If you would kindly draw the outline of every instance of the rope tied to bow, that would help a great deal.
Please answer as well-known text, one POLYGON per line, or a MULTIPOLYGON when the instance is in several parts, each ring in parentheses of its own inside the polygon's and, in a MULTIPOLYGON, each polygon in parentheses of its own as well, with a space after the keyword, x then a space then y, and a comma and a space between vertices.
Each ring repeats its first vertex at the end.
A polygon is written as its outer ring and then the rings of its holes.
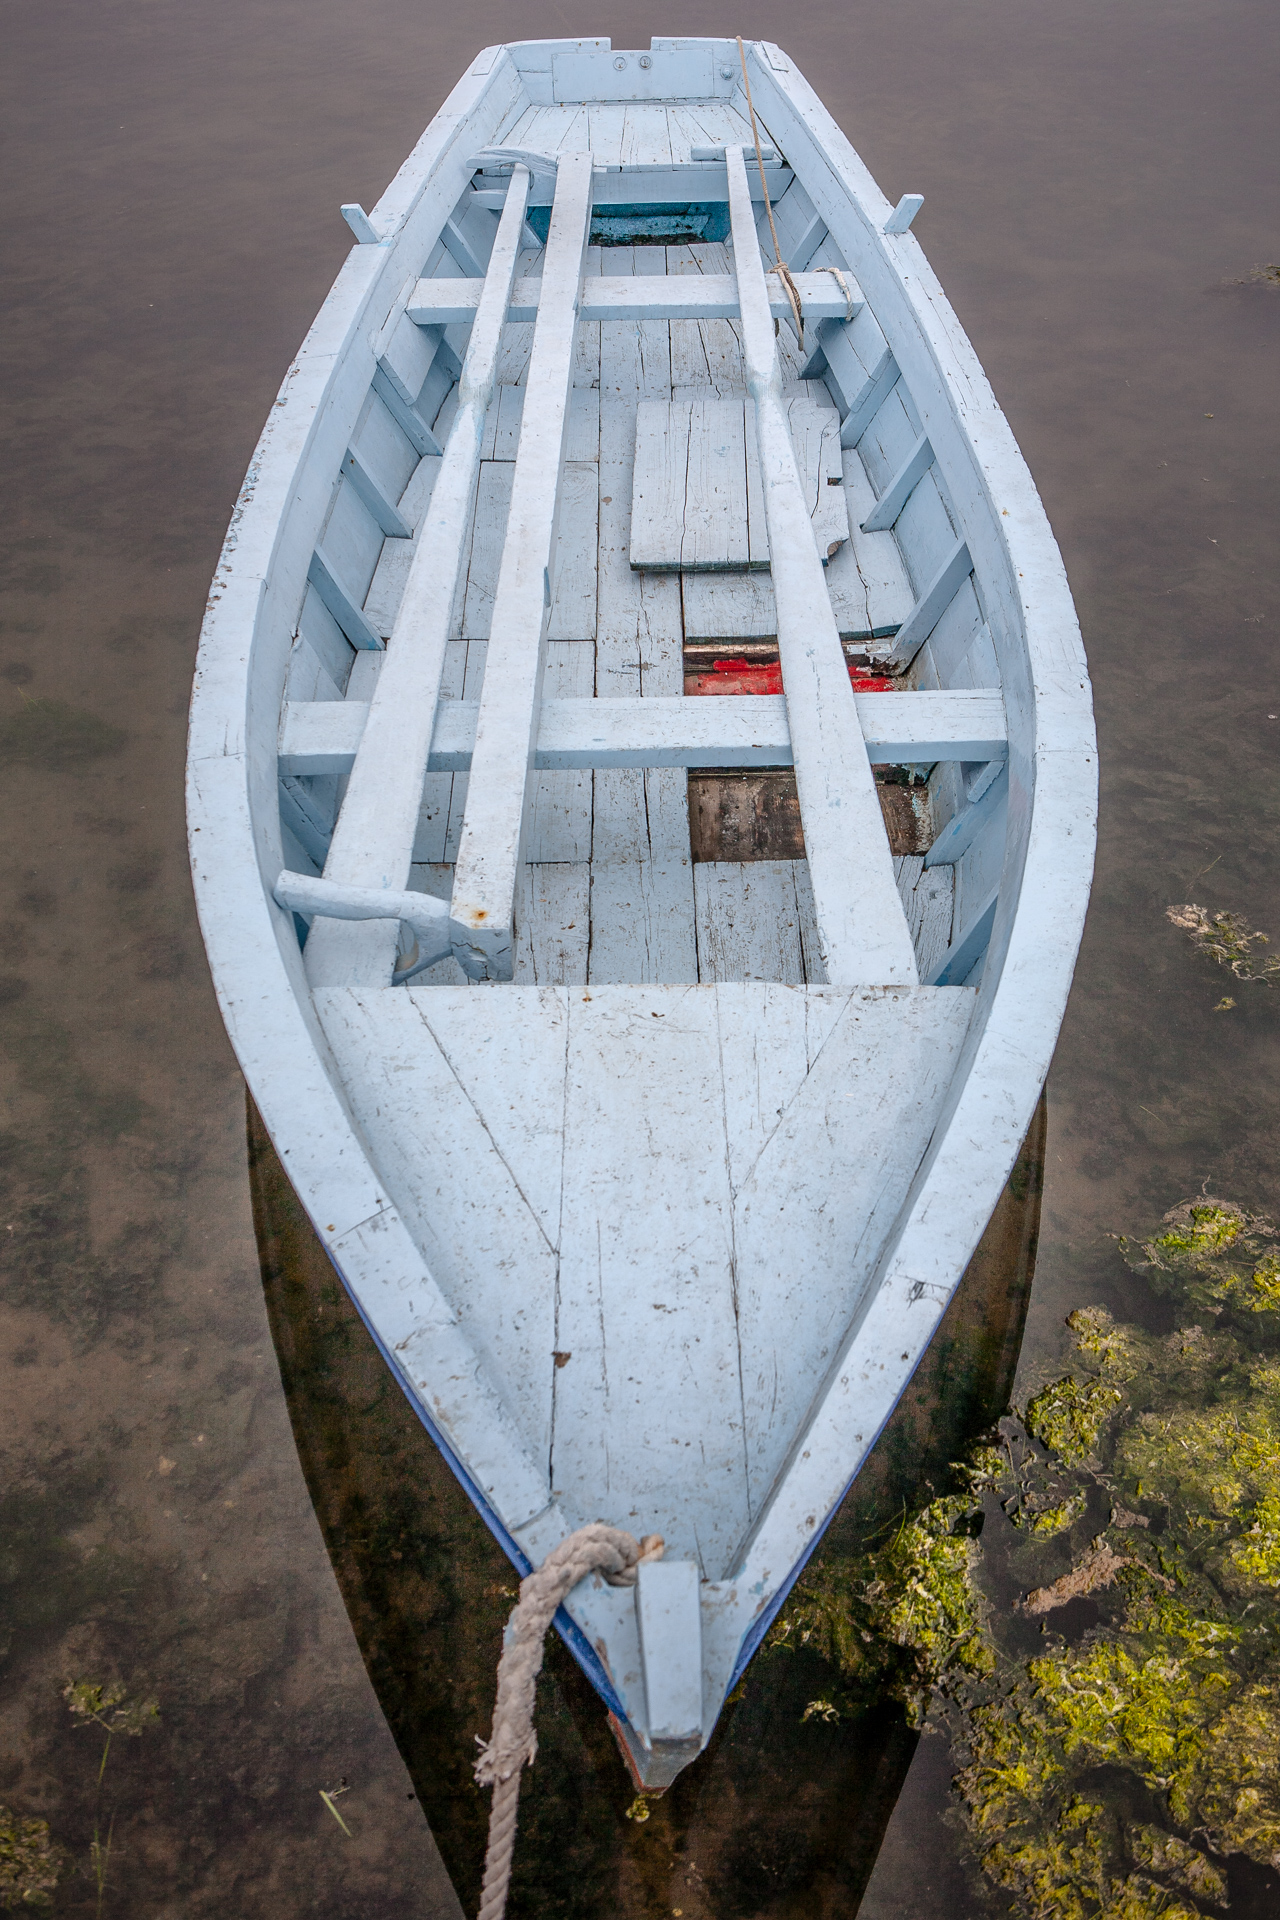
POLYGON ((499 1666, 492 1732, 474 1766, 478 1783, 493 1789, 479 1920, 502 1920, 511 1876, 521 1769, 535 1759, 537 1744, 533 1723, 536 1681, 543 1662, 546 1635, 556 1611, 573 1587, 589 1574, 598 1573, 612 1586, 634 1586, 640 1562, 661 1558, 665 1546, 661 1536, 651 1534, 638 1541, 626 1531, 595 1522, 573 1533, 549 1552, 542 1564, 521 1581, 519 1601, 508 1619, 499 1666))
POLYGON ((804 353, 804 322, 799 292, 789 267, 782 259, 765 173, 761 146, 745 58, 744 43, 740 34, 737 38, 746 98, 748 106, 766 213, 775 255, 775 265, 767 271, 780 277, 791 308, 796 327, 800 353, 804 353))

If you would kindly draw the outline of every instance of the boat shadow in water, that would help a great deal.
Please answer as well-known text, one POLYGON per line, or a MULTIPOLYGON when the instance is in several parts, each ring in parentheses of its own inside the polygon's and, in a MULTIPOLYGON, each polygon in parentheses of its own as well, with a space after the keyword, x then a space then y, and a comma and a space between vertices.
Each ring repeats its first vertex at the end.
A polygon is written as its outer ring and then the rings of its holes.
MULTIPOLYGON (((471 1777, 477 1738, 489 1728, 503 1626, 515 1598, 517 1577, 392 1379, 295 1197, 252 1101, 248 1104, 248 1153, 255 1222, 268 1314, 298 1451, 326 1545, 367 1669, 466 1912, 476 1910, 489 1802, 471 1777)), ((685 1920, 779 1920, 855 1914, 917 1742, 894 1701, 833 1723, 804 1710, 828 1685, 829 1669, 808 1648, 755 1660, 725 1709, 707 1751, 663 1797, 637 1801, 598 1698, 556 1635, 550 1635, 537 1700, 538 1761, 523 1779, 510 1920, 583 1920, 606 1912, 634 1920, 680 1911, 685 1920)), ((1005 1409, 1016 1365, 1035 1258, 1045 1131, 1043 1098, 1013 1172, 937 1335, 823 1542, 822 1554, 844 1556, 898 1512, 945 1485, 950 1462, 1005 1409)))

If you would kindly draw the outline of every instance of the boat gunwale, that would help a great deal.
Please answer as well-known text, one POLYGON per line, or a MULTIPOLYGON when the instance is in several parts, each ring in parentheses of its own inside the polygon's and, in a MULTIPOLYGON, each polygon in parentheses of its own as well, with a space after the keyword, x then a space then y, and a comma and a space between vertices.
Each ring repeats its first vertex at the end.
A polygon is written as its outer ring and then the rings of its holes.
MULTIPOLYGON (((723 1590, 718 1667, 742 1669, 923 1354, 986 1223, 1030 1121, 1056 1041, 1083 925, 1092 869, 1096 760, 1087 670, 1064 569, 1034 484, 986 378, 913 234, 884 236, 889 206, 841 131, 790 63, 780 66, 749 44, 761 118, 786 106, 840 157, 842 203, 862 224, 865 258, 852 266, 878 319, 893 318, 892 344, 917 407, 933 391, 929 428, 944 478, 976 482, 975 551, 982 586, 1004 573, 1013 629, 995 630, 1010 726, 1010 813, 999 907, 977 1006, 939 1121, 842 1350, 803 1424, 723 1590), (914 1319, 909 1363, 875 1357, 901 1351, 903 1318, 914 1319), (880 1394, 857 1391, 877 1372, 880 1394)), ((302 585, 307 558, 277 578, 277 564, 295 531, 306 475, 324 438, 337 440, 345 382, 367 390, 378 334, 394 323, 434 236, 421 243, 438 206, 437 232, 466 183, 461 135, 492 96, 518 96, 523 82, 505 47, 476 56, 373 211, 381 240, 353 247, 286 377, 254 454, 214 577, 193 688, 187 809, 197 904, 216 991, 241 1066, 304 1205, 360 1311, 391 1248, 425 1275, 421 1257, 382 1189, 332 1065, 308 992, 291 921, 269 898, 279 858, 261 796, 274 791, 276 714, 253 711, 279 601, 302 585), (373 1229, 385 1248, 379 1259, 360 1240, 373 1229)), ((546 1479, 528 1458, 499 1388, 475 1364, 461 1396, 446 1388, 447 1363, 418 1385, 375 1330, 388 1362, 507 1551, 522 1569, 558 1523, 546 1479), (494 1422, 483 1450, 473 1444, 483 1422, 494 1422)), ((460 1361, 465 1345, 442 1299, 434 1330, 460 1361)), ((574 1648, 606 1696, 600 1664, 584 1641, 574 1648)))

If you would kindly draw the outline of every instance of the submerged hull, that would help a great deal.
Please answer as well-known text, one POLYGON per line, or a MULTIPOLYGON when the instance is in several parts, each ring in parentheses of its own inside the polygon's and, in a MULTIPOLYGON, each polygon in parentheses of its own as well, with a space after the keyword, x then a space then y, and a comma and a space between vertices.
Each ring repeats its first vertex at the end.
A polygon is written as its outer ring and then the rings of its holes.
POLYGON ((584 1582, 557 1623, 612 1712, 641 1780, 661 1787, 707 1742, 723 1703, 913 1373, 994 1207, 1039 1097, 1070 983, 1092 869, 1095 756, 1087 673, 1063 568, 1025 464, 919 247, 785 54, 761 42, 745 50, 760 156, 733 42, 657 40, 644 56, 593 42, 528 43, 479 55, 373 213, 347 210, 360 237, 284 386, 253 462, 214 583, 193 699, 189 796, 193 872, 214 979, 233 1044, 286 1170, 388 1365, 514 1563, 525 1570, 577 1525, 599 1518, 668 1543, 643 1634, 632 1592, 584 1582), (791 303, 746 257, 769 231, 766 193, 805 322, 805 341, 759 324, 791 303), (440 656, 416 733, 386 689, 434 618, 440 656), (401 868, 379 848, 379 784, 418 752, 401 868), (480 393, 481 339, 509 242, 490 381, 480 393), (914 785, 874 788, 871 763, 917 769, 914 785))

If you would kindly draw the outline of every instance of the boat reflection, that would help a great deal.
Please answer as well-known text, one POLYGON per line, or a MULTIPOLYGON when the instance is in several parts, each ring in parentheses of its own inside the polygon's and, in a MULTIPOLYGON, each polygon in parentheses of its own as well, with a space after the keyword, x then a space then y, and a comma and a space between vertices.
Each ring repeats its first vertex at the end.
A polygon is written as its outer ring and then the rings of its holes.
MULTIPOLYGON (((515 1597, 516 1576, 392 1379, 295 1197, 254 1106, 248 1104, 248 1151, 254 1214, 267 1308, 298 1451, 323 1536, 366 1666, 465 1910, 476 1909, 489 1800, 471 1779, 477 1736, 488 1731, 503 1624, 515 1597)), ((538 1762, 524 1776, 514 1878, 508 1908, 511 1920, 582 1920, 608 1912, 630 1920, 679 1913, 686 1920, 770 1920, 855 1914, 917 1742, 894 1702, 833 1723, 803 1712, 830 1684, 824 1661, 807 1649, 757 1658, 726 1706, 708 1750, 663 1797, 638 1802, 596 1694, 554 1635, 538 1689, 538 1762)), ((1043 1098, 1010 1180, 932 1345, 822 1544, 823 1555, 845 1555, 930 1484, 941 1489, 951 1460, 1005 1409, 1018 1356, 1038 1234, 1045 1126, 1043 1098)))

